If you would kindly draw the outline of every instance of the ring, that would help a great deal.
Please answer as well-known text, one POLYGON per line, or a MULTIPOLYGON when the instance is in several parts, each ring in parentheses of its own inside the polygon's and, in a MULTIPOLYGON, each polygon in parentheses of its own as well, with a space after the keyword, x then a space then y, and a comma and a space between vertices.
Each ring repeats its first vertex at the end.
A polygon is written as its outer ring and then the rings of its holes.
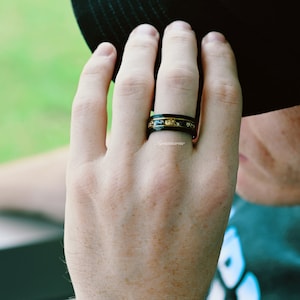
POLYGON ((150 117, 148 121, 147 129, 147 133, 148 137, 152 133, 156 131, 169 130, 174 131, 178 131, 187 133, 191 135, 193 140, 197 135, 196 119, 188 116, 183 115, 171 114, 155 114, 150 117))

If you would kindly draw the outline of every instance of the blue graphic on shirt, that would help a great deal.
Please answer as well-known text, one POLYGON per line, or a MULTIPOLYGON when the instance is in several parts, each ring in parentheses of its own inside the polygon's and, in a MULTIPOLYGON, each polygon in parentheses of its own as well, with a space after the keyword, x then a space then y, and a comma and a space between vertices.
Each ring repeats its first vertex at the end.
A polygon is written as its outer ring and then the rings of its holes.
POLYGON ((242 249, 240 238, 235 227, 231 226, 226 230, 217 268, 217 275, 212 283, 209 295, 206 299, 211 300, 259 300, 261 297, 260 289, 258 281, 254 274, 246 269, 246 264, 242 249))

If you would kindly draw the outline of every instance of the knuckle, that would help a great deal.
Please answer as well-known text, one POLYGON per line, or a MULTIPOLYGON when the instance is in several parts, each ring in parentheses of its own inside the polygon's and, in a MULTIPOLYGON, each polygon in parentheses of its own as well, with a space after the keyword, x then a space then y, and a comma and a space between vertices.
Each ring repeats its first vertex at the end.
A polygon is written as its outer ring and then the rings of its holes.
POLYGON ((131 70, 130 73, 122 74, 120 72, 116 79, 115 87, 115 91, 116 89, 120 95, 125 96, 129 96, 143 93, 147 90, 151 89, 153 87, 154 81, 153 74, 150 74, 141 70, 131 70))
POLYGON ((193 32, 194 31, 186 30, 171 30, 167 32, 167 39, 172 43, 176 44, 181 45, 185 43, 194 43, 195 41, 195 36, 193 32))
POLYGON ((101 57, 97 56, 99 57, 91 57, 84 67, 81 73, 81 78, 86 77, 94 76, 98 76, 102 74, 106 74, 108 69, 110 66, 110 62, 109 58, 105 57, 101 57))
POLYGON ((222 102, 227 103, 237 103, 240 95, 240 91, 237 84, 235 82, 226 80, 217 80, 219 81, 214 81, 211 86, 211 90, 215 93, 216 99, 222 102))
POLYGON ((68 176, 67 179, 67 186, 72 193, 74 194, 75 198, 82 199, 90 200, 95 198, 95 194, 97 185, 97 178, 94 171, 89 167, 77 166, 75 171, 74 169, 69 170, 68 176))
POLYGON ((90 115, 92 113, 99 110, 100 107, 99 102, 97 98, 90 95, 80 95, 82 96, 77 96, 73 102, 72 107, 72 116, 76 118, 78 117, 90 115))
POLYGON ((184 178, 177 163, 165 161, 164 164, 157 164, 151 166, 146 172, 147 176, 145 176, 144 192, 146 196, 147 205, 151 208, 155 207, 159 207, 162 209, 167 209, 171 207, 176 203, 176 199, 180 198, 180 193, 177 188, 183 188, 184 182, 184 178))
POLYGON ((164 82, 165 85, 173 89, 184 90, 190 90, 195 87, 195 82, 196 84, 199 80, 199 74, 197 69, 195 66, 191 66, 184 64, 179 65, 179 64, 176 66, 174 66, 170 68, 161 70, 159 74, 159 80, 164 82))
POLYGON ((137 51, 142 53, 151 51, 151 50, 155 50, 156 52, 157 46, 157 40, 148 35, 144 36, 138 35, 140 36, 136 36, 133 38, 131 38, 126 46, 126 50, 128 50, 128 52, 132 52, 132 51, 136 52, 137 51))
POLYGON ((218 59, 220 58, 228 60, 232 62, 236 61, 233 53, 227 45, 220 43, 209 43, 205 45, 206 55, 212 58, 213 59, 218 59))
POLYGON ((198 197, 204 196, 211 200, 206 203, 206 209, 212 212, 221 205, 228 203, 228 200, 231 200, 233 196, 235 188, 235 182, 234 177, 225 170, 226 168, 223 171, 220 166, 212 166, 212 168, 207 168, 207 172, 203 175, 197 178, 199 183, 198 191, 202 189, 203 193, 195 196, 198 197))

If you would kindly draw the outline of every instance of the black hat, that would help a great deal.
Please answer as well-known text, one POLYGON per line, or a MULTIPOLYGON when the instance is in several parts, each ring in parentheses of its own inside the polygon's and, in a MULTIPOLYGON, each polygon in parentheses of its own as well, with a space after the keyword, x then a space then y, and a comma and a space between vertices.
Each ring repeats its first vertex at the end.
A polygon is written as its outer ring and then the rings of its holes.
POLYGON ((282 1, 274 0, 255 0, 249 1, 231 0, 118 0, 72 0, 73 9, 81 31, 90 49, 94 51, 99 43, 103 41, 113 42, 118 51, 118 59, 117 71, 124 46, 129 34, 133 28, 142 23, 148 23, 153 25, 162 33, 165 27, 172 21, 181 19, 189 22, 195 31, 200 45, 201 38, 210 31, 218 31, 224 34, 233 48, 237 61, 240 81, 242 86, 244 102, 243 107, 243 115, 250 115, 293 106, 300 104, 300 54, 299 47, 300 31, 297 1, 291 0, 282 1))

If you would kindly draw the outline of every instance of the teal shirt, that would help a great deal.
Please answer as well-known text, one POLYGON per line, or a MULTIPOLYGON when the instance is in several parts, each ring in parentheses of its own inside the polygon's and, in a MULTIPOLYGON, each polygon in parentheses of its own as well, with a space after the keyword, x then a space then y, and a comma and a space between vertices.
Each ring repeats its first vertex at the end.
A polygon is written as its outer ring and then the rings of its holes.
POLYGON ((211 290, 207 299, 212 300, 252 300, 261 299, 265 300, 300 299, 300 206, 269 206, 253 204, 246 201, 237 196, 235 197, 231 216, 225 234, 216 274, 211 286, 211 290))

